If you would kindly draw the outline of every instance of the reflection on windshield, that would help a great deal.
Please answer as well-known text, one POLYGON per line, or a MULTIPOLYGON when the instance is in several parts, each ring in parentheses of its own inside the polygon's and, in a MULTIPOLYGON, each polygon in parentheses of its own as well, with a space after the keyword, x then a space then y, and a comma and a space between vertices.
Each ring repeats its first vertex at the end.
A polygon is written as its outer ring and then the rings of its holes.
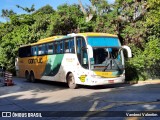
POLYGON ((91 61, 92 69, 97 70, 104 70, 102 71, 111 70, 118 70, 123 69, 122 62, 122 56, 120 50, 119 52, 119 47, 110 48, 112 47, 108 48, 93 48, 93 59, 91 61))

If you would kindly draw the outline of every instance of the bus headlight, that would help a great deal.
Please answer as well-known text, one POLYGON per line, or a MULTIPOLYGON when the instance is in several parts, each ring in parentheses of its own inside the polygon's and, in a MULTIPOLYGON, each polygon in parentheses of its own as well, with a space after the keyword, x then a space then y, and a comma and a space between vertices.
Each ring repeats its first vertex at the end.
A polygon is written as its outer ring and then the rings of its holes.
POLYGON ((122 77, 126 75, 124 73, 119 76, 122 77))

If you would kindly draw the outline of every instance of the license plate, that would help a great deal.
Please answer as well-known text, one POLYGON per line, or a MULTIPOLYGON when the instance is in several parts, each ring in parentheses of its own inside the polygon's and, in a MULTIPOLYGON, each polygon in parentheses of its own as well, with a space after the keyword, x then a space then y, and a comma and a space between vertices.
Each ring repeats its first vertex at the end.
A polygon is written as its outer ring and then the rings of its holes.
POLYGON ((114 83, 114 80, 108 80, 109 83, 114 83))

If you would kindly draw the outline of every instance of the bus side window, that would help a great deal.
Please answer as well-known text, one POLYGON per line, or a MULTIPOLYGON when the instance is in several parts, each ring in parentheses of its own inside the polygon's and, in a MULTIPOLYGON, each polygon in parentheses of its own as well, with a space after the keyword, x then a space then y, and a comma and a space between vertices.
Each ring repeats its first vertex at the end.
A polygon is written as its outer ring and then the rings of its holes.
POLYGON ((53 55, 55 52, 54 42, 52 43, 53 49, 53 55))
POLYGON ((80 63, 81 64, 82 63, 82 59, 81 48, 81 38, 77 38, 76 40, 76 44, 77 56, 80 63))
POLYGON ((77 53, 80 54, 81 52, 81 38, 78 38, 77 43, 77 53))
POLYGON ((76 42, 77 56, 79 61, 82 66, 83 67, 87 69, 88 69, 88 56, 86 46, 85 39, 82 37, 77 37, 76 42))
POLYGON ((82 49, 83 60, 83 64, 85 68, 88 68, 88 55, 86 47, 86 44, 84 39, 82 39, 82 45, 81 49, 82 49))
POLYGON ((60 48, 61 50, 60 43, 61 42, 58 42, 57 54, 58 53, 60 53, 60 48))
POLYGON ((55 54, 59 53, 58 52, 57 44, 59 43, 55 42, 54 44, 55 48, 55 54))
POLYGON ((75 53, 74 44, 74 39, 70 39, 70 51, 71 53, 75 53))
POLYGON ((42 55, 46 54, 45 53, 45 44, 43 44, 42 47, 42 55))
POLYGON ((57 53, 63 53, 63 41, 59 41, 58 43, 57 41, 57 53))
POLYGON ((26 57, 30 57, 31 55, 32 50, 31 52, 31 46, 25 46, 27 47, 23 47, 19 48, 18 53, 19 53, 19 57, 23 57, 21 58, 26 57))
POLYGON ((48 54, 48 44, 45 44, 45 54, 48 54))
POLYGON ((32 46, 31 48, 31 54, 33 57, 34 54, 34 50, 32 46))
POLYGON ((38 55, 42 55, 42 45, 39 45, 38 48, 38 55))
POLYGON ((34 47, 32 47, 31 50, 31 55, 34 56, 34 47))
POLYGON ((64 41, 60 41, 60 53, 64 53, 64 41))
POLYGON ((69 53, 69 40, 65 40, 64 47, 65 47, 64 50, 65 48, 64 52, 66 53, 69 53))
POLYGON ((37 56, 37 46, 33 46, 32 49, 32 56, 37 56))
POLYGON ((53 43, 48 43, 48 54, 53 54, 53 43))

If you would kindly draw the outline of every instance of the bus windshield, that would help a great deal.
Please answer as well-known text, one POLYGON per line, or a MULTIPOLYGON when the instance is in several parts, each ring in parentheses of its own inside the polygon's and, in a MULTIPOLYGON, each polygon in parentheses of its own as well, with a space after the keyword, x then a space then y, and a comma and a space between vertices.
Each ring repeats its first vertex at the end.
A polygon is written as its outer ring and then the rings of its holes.
POLYGON ((117 71, 122 70, 124 69, 123 62, 123 54, 121 50, 120 49, 120 43, 118 39, 119 38, 107 37, 88 37, 88 43, 93 49, 93 58, 91 58, 91 69, 97 71, 112 71, 116 70, 117 71))
POLYGON ((120 47, 121 46, 118 38, 116 37, 107 37, 103 36, 101 37, 97 36, 99 37, 88 37, 88 44, 93 47, 105 47, 107 46, 110 47, 108 46, 113 47, 120 47))

